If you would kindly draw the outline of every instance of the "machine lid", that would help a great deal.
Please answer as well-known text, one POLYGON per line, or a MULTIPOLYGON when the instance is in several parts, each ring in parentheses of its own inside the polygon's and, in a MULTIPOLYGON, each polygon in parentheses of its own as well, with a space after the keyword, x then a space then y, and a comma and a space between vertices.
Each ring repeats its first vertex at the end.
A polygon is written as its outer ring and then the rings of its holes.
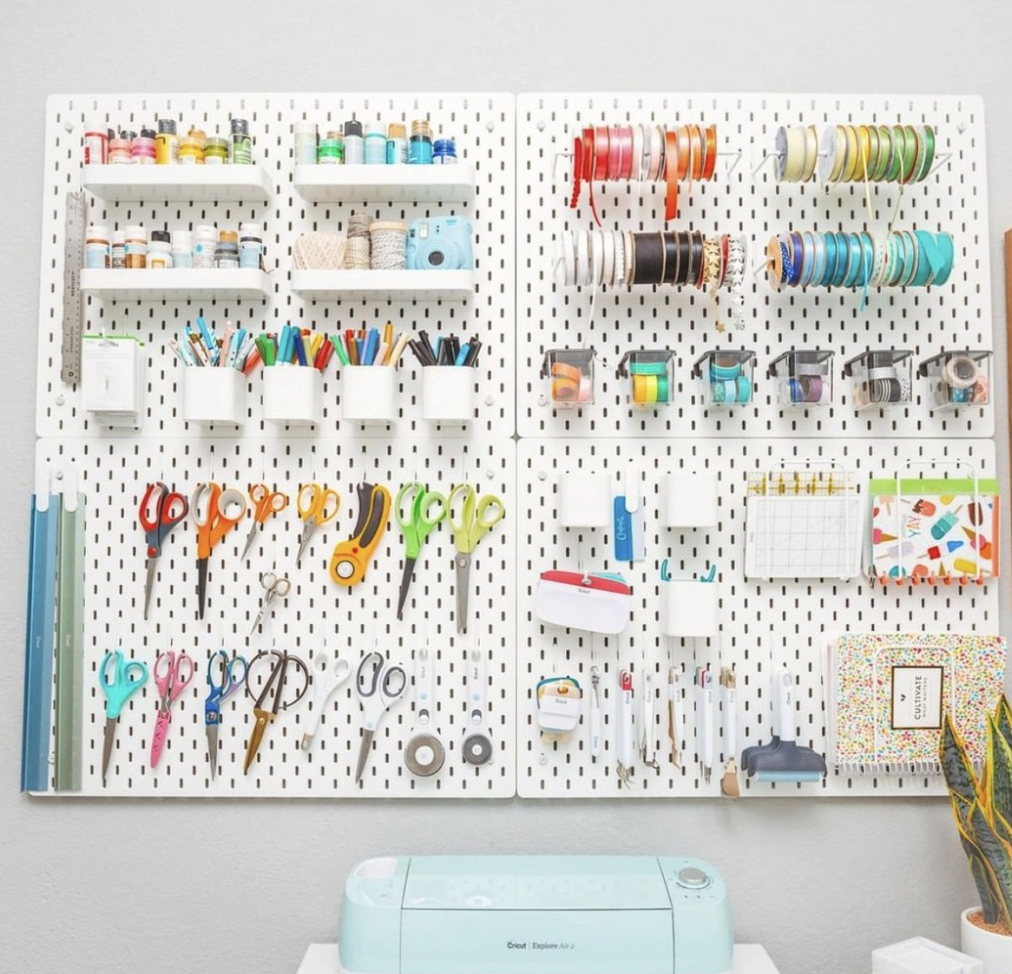
POLYGON ((671 903, 658 861, 652 857, 564 856, 478 856, 474 857, 414 857, 410 859, 402 906, 410 910, 530 910, 534 911, 567 910, 671 910, 671 903))

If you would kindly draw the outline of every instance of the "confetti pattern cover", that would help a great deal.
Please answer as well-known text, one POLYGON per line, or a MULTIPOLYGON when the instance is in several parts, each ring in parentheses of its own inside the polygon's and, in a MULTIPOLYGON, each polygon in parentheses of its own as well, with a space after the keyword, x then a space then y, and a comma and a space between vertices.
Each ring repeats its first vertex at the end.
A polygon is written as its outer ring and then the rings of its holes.
POLYGON ((942 712, 951 711, 973 761, 979 766, 985 751, 986 717, 994 708, 1003 689, 1007 650, 1003 637, 976 634, 878 633, 843 635, 828 647, 829 757, 836 766, 859 772, 908 771, 938 773, 937 751, 942 712), (923 702, 917 698, 923 688, 923 702))
POLYGON ((912 582, 963 578, 988 580, 999 576, 999 520, 1000 502, 998 481, 988 478, 977 479, 974 493, 974 479, 906 479, 899 482, 899 496, 895 479, 871 480, 872 516, 871 576, 886 580, 909 578, 912 582))

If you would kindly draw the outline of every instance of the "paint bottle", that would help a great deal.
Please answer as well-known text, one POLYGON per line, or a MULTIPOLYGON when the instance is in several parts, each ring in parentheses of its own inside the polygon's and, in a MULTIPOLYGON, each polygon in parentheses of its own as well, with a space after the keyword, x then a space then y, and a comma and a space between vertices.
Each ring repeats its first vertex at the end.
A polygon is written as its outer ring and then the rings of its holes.
POLYGON ((388 130, 386 148, 386 164, 406 164, 408 160, 408 145, 405 125, 401 123, 390 123, 388 130))
POLYGON ((144 269, 146 265, 147 243, 147 233, 144 227, 138 225, 126 226, 125 232, 124 255, 124 261, 126 269, 144 269))
POLYGON ((134 160, 132 154, 132 138, 125 133, 121 132, 117 136, 110 139, 108 145, 108 164, 132 164, 134 160))
POLYGON ((252 143, 247 120, 239 118, 232 118, 230 122, 231 130, 231 138, 229 162, 238 165, 252 165, 252 143))
POLYGON ((109 231, 107 227, 100 225, 91 225, 87 228, 85 243, 85 267, 91 269, 105 269, 111 267, 111 248, 109 231))
POLYGON ((207 139, 204 149, 204 163, 207 165, 223 165, 229 163, 229 140, 219 137, 212 137, 207 139))
POLYGON ((408 152, 408 164, 431 164, 433 151, 431 128, 427 120, 416 120, 411 122, 411 135, 408 152))
POLYGON ((344 162, 344 147, 342 133, 330 130, 319 143, 317 160, 319 164, 330 165, 338 165, 344 162))
POLYGON ((454 139, 439 139, 434 142, 433 149, 433 156, 432 160, 433 164, 449 165, 457 163, 455 144, 454 139))
POLYGON ((347 165, 364 164, 364 150, 363 127, 360 121, 353 119, 344 123, 344 160, 347 165))
POLYGON ((84 142, 84 165, 102 165, 108 163, 108 158, 110 134, 106 122, 99 118, 92 118, 85 123, 84 142))
POLYGON ((259 223, 248 222, 240 224, 239 233, 239 268, 260 269, 262 261, 263 247, 262 230, 259 223))
POLYGON ((166 230, 153 230, 150 235, 150 241, 148 245, 146 260, 148 269, 169 269, 173 267, 170 233, 166 230))
POLYGON ((175 119, 159 119, 157 125, 157 133, 155 141, 155 160, 158 165, 176 164, 179 160, 179 142, 175 119))
POLYGON ((125 268, 125 234, 123 230, 114 230, 112 234, 111 247, 111 267, 114 269, 121 269, 125 268))
POLYGON ((221 229, 216 247, 215 256, 215 267, 221 269, 237 269, 239 265, 239 249, 238 234, 234 231, 221 229))
POLYGON ((380 121, 370 121, 365 125, 364 152, 364 160, 367 165, 386 165, 386 145, 387 137, 385 124, 380 121))
POLYGON ((215 255, 218 236, 215 227, 211 225, 199 225, 194 229, 193 268, 207 269, 215 267, 215 255))
POLYGON ((156 148, 155 144, 156 134, 154 130, 141 128, 140 134, 133 138, 131 145, 133 164, 156 164, 156 148))
POLYGON ((189 229, 173 231, 171 243, 172 261, 173 268, 193 268, 193 235, 189 229))
POLYGON ((317 152, 318 132, 316 123, 304 120, 300 120, 293 125, 294 145, 294 160, 296 165, 317 164, 317 152))
POLYGON ((206 141, 206 134, 201 130, 191 128, 187 136, 180 139, 179 160, 181 164, 205 164, 204 153, 206 141))

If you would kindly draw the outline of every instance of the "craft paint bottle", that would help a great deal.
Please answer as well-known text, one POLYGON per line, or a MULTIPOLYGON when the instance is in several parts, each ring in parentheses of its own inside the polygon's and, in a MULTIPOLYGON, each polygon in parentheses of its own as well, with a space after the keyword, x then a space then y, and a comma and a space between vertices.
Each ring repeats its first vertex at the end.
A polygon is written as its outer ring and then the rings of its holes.
POLYGON ((200 225, 195 228, 194 235, 193 260, 193 267, 206 269, 215 267, 215 255, 218 236, 215 227, 211 225, 200 225))
POLYGON ((121 133, 117 136, 110 139, 108 145, 108 164, 129 164, 133 163, 132 148, 132 138, 128 137, 126 133, 121 133))
POLYGON ((171 247, 173 268, 193 268, 193 237, 190 230, 176 230, 172 232, 171 247))
POLYGON ((112 263, 111 254, 110 235, 107 227, 99 225, 92 225, 87 228, 85 244, 85 268, 97 268, 104 269, 110 268, 112 263))
POLYGON ((238 234, 234 231, 221 229, 215 252, 215 267, 222 269, 237 269, 239 265, 239 255, 238 234))
POLYGON ((262 230, 259 223, 248 222, 240 224, 239 233, 239 268, 260 269, 262 261, 263 247, 262 230))
POLYGON ((157 125, 157 134, 155 140, 155 163, 161 165, 176 164, 179 159, 179 142, 175 119, 159 119, 157 125))
POLYGON ((371 121, 366 124, 365 129, 364 162, 369 165, 386 164, 386 126, 381 121, 371 121))
POLYGON ((136 225, 126 227, 124 257, 125 267, 129 269, 144 269, 146 265, 147 243, 147 233, 144 227, 136 225))
POLYGON ((114 269, 121 269, 125 268, 125 234, 123 230, 114 230, 112 234, 111 247, 111 267, 114 269))
POLYGON ((223 165, 229 163, 229 140, 219 137, 212 137, 207 139, 204 149, 204 163, 207 165, 223 165))
POLYGON ((319 164, 330 165, 338 165, 344 162, 344 151, 343 136, 339 132, 329 131, 324 139, 320 139, 317 158, 319 164))
POLYGON ((386 149, 386 163, 391 165, 398 164, 406 164, 408 160, 408 144, 406 134, 406 126, 402 123, 390 123, 388 131, 386 149))
POLYGON ((317 164, 317 154, 318 132, 316 123, 304 120, 296 122, 293 126, 295 164, 317 164))
POLYGON ((363 127, 361 122, 353 119, 344 123, 344 160, 346 165, 364 164, 364 150, 363 127))
POLYGON ((229 160, 232 164, 241 165, 252 165, 252 144, 247 120, 239 118, 232 118, 230 123, 231 127, 231 139, 229 160))
POLYGON ((86 122, 84 136, 84 165, 100 165, 108 163, 110 133, 104 119, 93 118, 86 122))
POLYGON ((152 230, 147 250, 146 264, 149 269, 171 269, 173 265, 171 249, 171 238, 168 230, 152 230))
POLYGON ((431 164, 433 151, 431 129, 428 120, 416 120, 411 122, 411 135, 408 153, 408 164, 431 164))
POLYGON ((455 144, 454 139, 439 139, 434 142, 432 162, 436 164, 448 165, 457 163, 455 144))
POLYGON ((135 164, 156 164, 156 147, 155 143, 156 133, 152 130, 142 128, 139 134, 132 140, 131 149, 132 159, 135 164))

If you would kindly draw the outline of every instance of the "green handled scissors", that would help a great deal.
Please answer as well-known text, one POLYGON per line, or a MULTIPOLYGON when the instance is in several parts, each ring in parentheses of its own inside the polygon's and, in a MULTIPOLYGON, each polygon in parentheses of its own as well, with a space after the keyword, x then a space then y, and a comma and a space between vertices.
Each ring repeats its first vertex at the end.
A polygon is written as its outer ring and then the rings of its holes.
POLYGON ((453 530, 455 547, 457 552, 455 559, 456 573, 456 631, 462 634, 467 632, 470 565, 472 553, 483 536, 506 515, 505 504, 497 495, 484 494, 479 502, 474 488, 467 484, 459 484, 452 489, 447 500, 447 516, 453 530), (459 517, 455 517, 454 508, 459 498, 464 498, 460 507, 459 517))
POLYGON ((405 561, 398 602, 397 619, 401 619, 408 592, 413 576, 415 564, 420 556, 421 547, 429 534, 446 516, 448 509, 448 499, 441 493, 428 491, 424 485, 417 481, 403 485, 398 492, 395 503, 395 517, 405 538, 405 561), (404 514, 405 501, 407 501, 408 515, 404 514))

